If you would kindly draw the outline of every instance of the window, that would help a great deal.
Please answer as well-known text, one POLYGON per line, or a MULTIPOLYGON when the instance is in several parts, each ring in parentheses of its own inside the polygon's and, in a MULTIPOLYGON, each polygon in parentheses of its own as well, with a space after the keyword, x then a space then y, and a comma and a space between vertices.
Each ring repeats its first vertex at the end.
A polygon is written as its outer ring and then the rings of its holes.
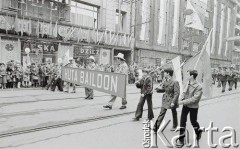
POLYGON ((90 5, 85 4, 73 1, 71 1, 71 22, 76 25, 79 25, 94 28, 98 28, 98 7, 97 7, 90 5))
POLYGON ((120 25, 121 29, 119 27, 119 10, 116 10, 115 21, 116 27, 116 31, 120 31, 124 32, 126 28, 125 26, 126 22, 126 13, 121 11, 120 15, 121 27, 120 25))

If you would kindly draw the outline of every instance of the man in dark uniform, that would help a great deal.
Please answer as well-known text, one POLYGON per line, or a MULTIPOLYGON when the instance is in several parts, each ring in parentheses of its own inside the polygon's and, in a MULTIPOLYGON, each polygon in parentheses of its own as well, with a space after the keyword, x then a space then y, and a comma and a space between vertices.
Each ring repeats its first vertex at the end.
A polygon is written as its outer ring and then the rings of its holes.
POLYGON ((213 80, 213 84, 214 86, 217 78, 217 70, 214 68, 212 68, 212 76, 213 80))
POLYGON ((178 124, 177 113, 176 108, 178 108, 178 100, 180 93, 180 89, 179 82, 172 79, 174 71, 170 68, 166 68, 168 69, 164 69, 164 81, 162 84, 162 88, 158 88, 155 90, 159 93, 164 93, 162 97, 162 105, 160 113, 155 123, 154 128, 153 127, 154 132, 157 132, 164 118, 168 108, 172 110, 173 124, 171 131, 175 131, 178 124))
POLYGON ((133 118, 133 121, 139 121, 140 118, 142 118, 143 108, 145 101, 146 100, 147 100, 148 108, 148 120, 152 120, 152 118, 154 118, 152 102, 152 96, 153 84, 153 80, 151 76, 149 74, 150 69, 144 69, 143 71, 143 75, 144 75, 142 79, 137 81, 136 84, 137 88, 140 88, 141 90, 141 94, 140 101, 139 101, 135 115, 135 118, 133 118))
POLYGON ((222 93, 226 92, 225 91, 226 86, 227 82, 227 76, 228 76, 226 72, 226 67, 222 67, 221 75, 220 79, 222 87, 222 93))
POLYGON ((218 86, 216 87, 220 88, 221 86, 221 75, 222 67, 220 65, 217 72, 217 76, 218 86))
POLYGON ((235 89, 237 89, 237 85, 239 76, 239 74, 237 70, 234 70, 234 76, 233 83, 235 87, 235 89))
POLYGON ((228 85, 229 85, 229 89, 227 90, 231 91, 233 86, 234 81, 234 77, 233 68, 232 66, 230 67, 229 67, 228 71, 227 75, 228 73, 227 77, 228 85))

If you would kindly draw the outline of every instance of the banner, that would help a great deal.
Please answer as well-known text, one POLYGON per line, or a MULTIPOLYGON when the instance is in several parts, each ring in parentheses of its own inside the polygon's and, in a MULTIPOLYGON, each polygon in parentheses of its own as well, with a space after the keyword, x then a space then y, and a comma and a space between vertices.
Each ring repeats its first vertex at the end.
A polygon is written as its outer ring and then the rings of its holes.
POLYGON ((179 82, 180 90, 180 94, 182 94, 183 90, 182 74, 181 64, 180 60, 180 56, 177 57, 172 60, 172 61, 174 72, 174 76, 177 82, 178 81, 179 82))
POLYGON ((85 69, 75 68, 63 67, 62 72, 62 78, 64 81, 80 85, 86 87, 96 90, 113 95, 123 98, 126 98, 126 75, 117 73, 114 73, 99 71, 85 69))
POLYGON ((11 27, 7 21, 4 16, 0 16, 0 29, 10 30, 11 28, 11 27))
POLYGON ((16 30, 17 32, 21 32, 21 33, 25 32, 29 34, 31 34, 32 27, 31 24, 31 20, 17 19, 16 22, 17 20, 16 30))
POLYGON ((40 34, 45 35, 43 34, 48 35, 52 35, 50 31, 50 24, 48 23, 44 23, 40 22, 39 24, 40 30, 40 34))
POLYGON ((21 58, 20 47, 20 43, 19 41, 7 40, 0 40, 0 47, 1 51, 0 58, 0 62, 6 63, 12 60, 20 62, 21 58))

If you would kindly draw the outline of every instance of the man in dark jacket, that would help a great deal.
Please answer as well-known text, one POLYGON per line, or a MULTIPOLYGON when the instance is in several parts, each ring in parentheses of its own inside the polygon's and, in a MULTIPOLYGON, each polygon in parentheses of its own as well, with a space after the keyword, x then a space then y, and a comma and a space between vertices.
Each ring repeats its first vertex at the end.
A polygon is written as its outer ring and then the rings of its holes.
POLYGON ((135 115, 135 118, 133 118, 133 121, 139 121, 140 118, 142 118, 143 108, 145 101, 146 100, 147 100, 148 108, 148 120, 152 120, 150 119, 154 118, 152 102, 152 96, 153 84, 153 80, 151 76, 149 74, 150 69, 144 69, 143 72, 144 75, 142 79, 136 82, 136 86, 141 89, 141 94, 140 101, 139 101, 135 115))
POLYGON ((164 80, 162 84, 162 88, 158 88, 155 90, 160 93, 164 93, 162 99, 162 105, 160 113, 155 123, 155 124, 153 129, 156 133, 164 118, 168 108, 172 110, 173 122, 173 126, 171 130, 171 131, 175 131, 175 130, 178 125, 177 113, 176 108, 178 108, 178 100, 180 92, 180 89, 179 82, 172 79, 174 71, 170 68, 167 69, 164 69, 164 80))
POLYGON ((179 100, 179 105, 183 105, 182 110, 180 124, 180 136, 178 141, 176 145, 177 147, 181 147, 184 145, 185 131, 187 119, 188 114, 190 113, 190 120, 193 127, 195 131, 197 141, 198 140, 202 137, 201 136, 202 130, 200 130, 200 126, 197 120, 198 110, 199 106, 199 102, 201 98, 202 94, 202 87, 196 80, 198 74, 197 70, 189 70, 189 81, 183 92, 182 97, 180 102, 179 100))

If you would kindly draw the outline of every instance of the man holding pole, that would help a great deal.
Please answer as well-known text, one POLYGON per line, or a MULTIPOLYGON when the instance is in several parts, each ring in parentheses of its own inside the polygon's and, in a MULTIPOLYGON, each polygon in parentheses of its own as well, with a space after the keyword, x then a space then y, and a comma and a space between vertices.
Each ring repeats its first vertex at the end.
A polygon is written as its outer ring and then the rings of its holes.
MULTIPOLYGON (((115 56, 115 57, 117 61, 118 66, 117 67, 115 70, 116 73, 121 73, 126 75, 126 85, 128 81, 128 79, 127 78, 129 69, 127 64, 126 63, 124 58, 124 54, 120 53, 119 52, 117 56, 115 56)), ((110 109, 112 109, 112 105, 113 105, 117 97, 117 96, 112 95, 111 97, 112 97, 110 101, 109 101, 107 105, 103 106, 103 108, 110 109)), ((120 109, 126 109, 126 106, 127 102, 126 98, 122 98, 122 107, 121 105, 120 109)))
MULTIPOLYGON (((95 70, 96 69, 95 58, 92 56, 91 55, 88 59, 89 61, 89 65, 88 63, 87 69, 91 70, 95 70)), ((93 99, 94 94, 93 89, 89 88, 85 88, 85 92, 86 98, 84 99, 89 99, 89 100, 93 99)))

